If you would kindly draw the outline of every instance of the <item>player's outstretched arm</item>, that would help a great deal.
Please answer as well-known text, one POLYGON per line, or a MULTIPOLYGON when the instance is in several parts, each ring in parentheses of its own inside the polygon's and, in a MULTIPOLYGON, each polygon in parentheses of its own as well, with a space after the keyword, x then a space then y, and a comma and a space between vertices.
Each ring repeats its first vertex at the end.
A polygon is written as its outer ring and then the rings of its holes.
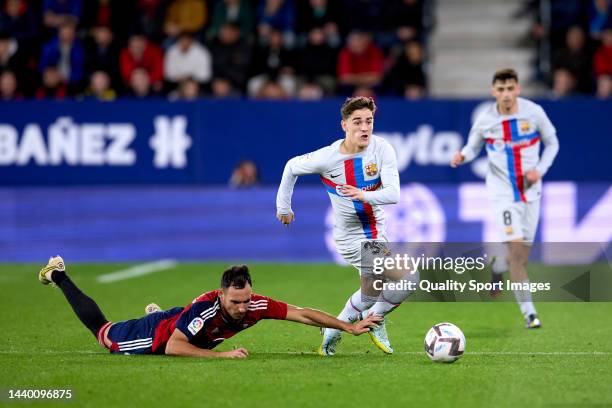
POLYGON ((324 148, 320 150, 290 159, 285 166, 277 194, 276 200, 277 214, 277 218, 282 224, 287 225, 294 221, 295 217, 291 208, 291 203, 294 186, 297 181, 298 176, 309 174, 316 174, 320 173, 324 162, 324 148))
POLYGON ((286 320, 292 321, 313 326, 322 327, 333 328, 345 331, 354 335, 359 335, 368 332, 371 327, 376 327, 378 323, 382 321, 384 317, 375 315, 369 316, 365 319, 353 324, 342 321, 324 312, 315 309, 307 308, 302 308, 291 305, 288 305, 286 320))
POLYGON ((291 203, 294 186, 297 181, 297 176, 293 174, 293 163, 296 159, 294 158, 288 161, 284 169, 280 185, 278 190, 276 199, 277 215, 277 219, 284 225, 288 226, 294 219, 293 212, 291 208, 291 203))
POLYGON ((185 335, 180 330, 175 329, 167 343, 165 351, 165 355, 199 357, 208 358, 246 358, 249 354, 247 350, 243 348, 237 348, 239 349, 223 352, 217 352, 210 350, 197 347, 190 343, 185 335))

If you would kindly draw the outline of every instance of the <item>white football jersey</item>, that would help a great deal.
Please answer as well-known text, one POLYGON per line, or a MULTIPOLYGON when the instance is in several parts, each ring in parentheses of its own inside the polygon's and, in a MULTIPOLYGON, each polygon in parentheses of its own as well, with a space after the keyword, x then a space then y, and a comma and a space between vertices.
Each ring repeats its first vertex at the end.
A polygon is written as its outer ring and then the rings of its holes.
POLYGON ((395 152, 390 144, 382 138, 373 135, 369 145, 365 151, 355 154, 342 154, 339 149, 343 140, 338 140, 331 145, 301 156, 295 157, 288 161, 285 167, 276 200, 278 214, 288 214, 291 210, 291 198, 298 175, 319 174, 322 182, 329 194, 334 212, 334 238, 337 244, 341 245, 361 239, 384 239, 385 229, 385 216, 381 205, 399 202, 399 177, 395 152), (347 184, 363 189, 366 202, 354 201, 342 195, 338 187, 347 184))
POLYGON ((517 98, 518 108, 516 113, 511 115, 503 115, 498 112, 495 102, 477 118, 471 129, 466 146, 461 151, 465 158, 465 162, 469 162, 475 158, 485 144, 488 158, 488 169, 486 179, 487 188, 492 199, 516 201, 533 201, 539 199, 541 194, 541 180, 530 186, 524 176, 527 171, 535 169, 543 176, 551 165, 559 149, 559 144, 556 134, 556 130, 540 105, 523 98, 517 98), (544 143, 544 149, 540 158, 540 142, 544 143))

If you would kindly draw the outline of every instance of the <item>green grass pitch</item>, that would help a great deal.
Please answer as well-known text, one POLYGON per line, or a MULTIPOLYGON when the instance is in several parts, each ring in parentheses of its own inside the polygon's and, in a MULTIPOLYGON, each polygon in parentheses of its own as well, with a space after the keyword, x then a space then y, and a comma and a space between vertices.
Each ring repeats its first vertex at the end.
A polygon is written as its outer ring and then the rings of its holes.
MULTIPOLYGON (((323 359, 314 352, 321 339, 317 328, 287 322, 265 321, 223 343, 218 350, 246 347, 252 356, 245 360, 213 360, 156 356, 121 356, 108 354, 79 322, 59 290, 38 284, 36 273, 42 265, 6 264, 0 266, 1 299, 0 404, 7 406, 48 405, 83 407, 160 406, 172 407, 207 406, 302 407, 481 406, 534 406, 557 407, 584 406, 612 406, 612 303, 537 303, 544 327, 536 331, 525 330, 515 302, 465 303, 427 303, 409 302, 388 316, 388 332, 396 353, 388 357, 377 350, 367 336, 353 337, 345 334, 338 356, 323 359), (423 351, 423 337, 431 325, 447 320, 460 326, 467 337, 467 352, 458 362, 448 365, 431 363, 423 351), (12 402, 7 399, 7 389, 72 389, 75 397, 69 402, 12 402)), ((133 279, 105 284, 98 283, 95 276, 125 268, 127 264, 71 264, 68 258, 68 273, 82 290, 96 300, 110 320, 117 321, 142 316, 146 303, 155 302, 165 308, 185 305, 200 293, 216 288, 224 264, 181 264, 176 268, 133 279)), ((337 314, 359 282, 354 269, 321 264, 251 264, 255 291, 296 305, 313 307, 337 314)))

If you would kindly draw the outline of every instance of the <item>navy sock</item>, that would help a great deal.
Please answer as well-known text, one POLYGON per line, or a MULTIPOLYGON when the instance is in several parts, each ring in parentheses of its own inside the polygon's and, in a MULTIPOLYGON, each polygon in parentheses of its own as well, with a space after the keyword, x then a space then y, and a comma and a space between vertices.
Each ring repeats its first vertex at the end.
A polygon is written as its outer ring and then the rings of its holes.
POLYGON ((104 315, 94 300, 83 293, 63 271, 52 271, 51 278, 56 285, 60 288, 79 319, 93 334, 96 338, 98 332, 102 326, 108 322, 104 315))

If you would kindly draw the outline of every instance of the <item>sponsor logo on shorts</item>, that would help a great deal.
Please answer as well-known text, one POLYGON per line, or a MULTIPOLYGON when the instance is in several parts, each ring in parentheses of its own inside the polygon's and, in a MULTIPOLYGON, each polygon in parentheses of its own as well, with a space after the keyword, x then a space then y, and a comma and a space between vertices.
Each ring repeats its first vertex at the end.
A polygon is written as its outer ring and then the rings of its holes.
POLYGON ((188 329, 191 334, 194 335, 199 332, 202 328, 204 323, 202 319, 198 317, 197 317, 192 320, 188 326, 188 329))

